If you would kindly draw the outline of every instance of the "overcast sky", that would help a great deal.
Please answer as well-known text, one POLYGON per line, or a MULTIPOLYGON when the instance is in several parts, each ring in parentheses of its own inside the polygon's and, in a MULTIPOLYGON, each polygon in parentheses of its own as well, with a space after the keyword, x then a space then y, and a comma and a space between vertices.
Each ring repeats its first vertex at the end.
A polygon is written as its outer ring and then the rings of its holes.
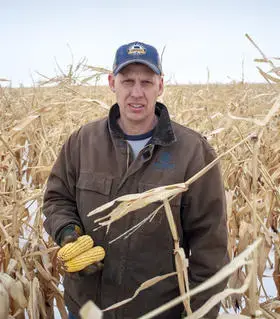
POLYGON ((122 44, 134 41, 141 41, 154 45, 161 52, 166 45, 163 61, 163 67, 166 78, 178 83, 205 83, 207 79, 207 68, 210 69, 210 82, 227 82, 241 80, 242 68, 242 60, 244 59, 245 80, 252 82, 263 81, 258 73, 254 59, 261 56, 245 36, 247 32, 256 42, 267 56, 280 56, 279 26, 280 8, 280 0, 194 0, 152 1, 90 0, 70 1, 72 0, 42 1, 0 0, 0 78, 12 79, 12 85, 16 86, 22 83, 27 86, 32 83, 31 76, 38 80, 37 71, 51 77, 56 74, 56 59, 62 68, 66 69, 71 62, 70 46, 76 62, 86 56, 89 65, 111 68, 115 51, 122 44), (138 3, 134 7, 131 3, 138 3))

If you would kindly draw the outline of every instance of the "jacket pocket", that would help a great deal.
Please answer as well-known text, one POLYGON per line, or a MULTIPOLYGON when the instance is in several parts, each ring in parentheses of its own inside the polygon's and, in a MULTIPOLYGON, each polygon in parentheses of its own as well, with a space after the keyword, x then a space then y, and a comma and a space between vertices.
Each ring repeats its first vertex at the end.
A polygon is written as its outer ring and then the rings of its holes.
MULTIPOLYGON (((137 211, 132 215, 134 227, 137 224, 141 225, 130 238, 130 246, 131 256, 128 257, 132 264, 131 268, 137 273, 141 273, 145 269, 148 278, 156 275, 157 274, 162 274, 170 272, 174 270, 173 252, 174 246, 172 236, 167 218, 164 209, 162 200, 158 200, 137 211), (149 269, 147 269, 147 265, 148 261, 152 261, 152 265, 149 265, 149 269), (160 258, 155 258, 156 253, 159 253, 160 258)), ((141 183, 138 184, 138 192, 141 193, 160 186, 152 183, 141 183)))
POLYGON ((112 182, 112 178, 105 175, 101 173, 94 173, 94 174, 90 172, 81 172, 79 177, 78 182, 76 187, 82 190, 86 190, 96 192, 105 195, 109 195, 111 190, 112 182))
POLYGON ((86 231, 91 231, 97 225, 93 223, 95 218, 91 217, 87 217, 87 214, 98 207, 106 203, 110 200, 110 197, 113 179, 111 177, 101 173, 96 173, 88 172, 82 171, 84 172, 80 172, 79 178, 76 187, 76 199, 78 211, 81 218, 86 231))

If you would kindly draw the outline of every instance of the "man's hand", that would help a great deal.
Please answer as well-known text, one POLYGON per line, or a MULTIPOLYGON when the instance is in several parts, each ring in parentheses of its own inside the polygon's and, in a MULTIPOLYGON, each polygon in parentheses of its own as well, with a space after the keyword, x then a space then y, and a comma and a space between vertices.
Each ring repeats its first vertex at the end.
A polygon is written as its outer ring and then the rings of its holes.
MULTIPOLYGON (((77 225, 72 224, 65 226, 60 232, 57 241, 58 245, 62 247, 69 243, 74 242, 83 234, 81 228, 77 225)), ((102 262, 97 262, 93 264, 86 267, 82 270, 75 273, 67 273, 71 276, 74 277, 78 274, 81 276, 88 276, 93 274, 98 271, 102 270, 104 266, 102 262)))
POLYGON ((101 262, 97 262, 93 264, 86 267, 82 270, 77 273, 82 276, 86 276, 91 275, 98 271, 102 270, 104 268, 104 264, 101 262))
POLYGON ((68 243, 76 241, 78 238, 78 237, 82 235, 82 231, 80 227, 79 226, 74 224, 72 224, 65 226, 60 232, 57 241, 58 245, 62 247, 66 245, 68 243))

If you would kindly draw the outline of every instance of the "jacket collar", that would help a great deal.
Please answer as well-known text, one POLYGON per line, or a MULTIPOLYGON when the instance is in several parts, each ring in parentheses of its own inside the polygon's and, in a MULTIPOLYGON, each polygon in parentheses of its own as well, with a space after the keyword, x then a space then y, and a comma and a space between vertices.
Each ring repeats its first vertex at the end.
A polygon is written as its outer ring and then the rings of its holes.
MULTIPOLYGON (((158 117, 158 122, 156 127, 152 138, 150 144, 165 146, 172 144, 176 141, 176 137, 174 132, 172 126, 168 111, 165 105, 161 103, 157 102, 155 108, 155 112, 158 117)), ((124 133, 118 125, 117 120, 120 116, 119 107, 117 103, 110 108, 108 119, 109 131, 115 138, 124 139, 124 133)))

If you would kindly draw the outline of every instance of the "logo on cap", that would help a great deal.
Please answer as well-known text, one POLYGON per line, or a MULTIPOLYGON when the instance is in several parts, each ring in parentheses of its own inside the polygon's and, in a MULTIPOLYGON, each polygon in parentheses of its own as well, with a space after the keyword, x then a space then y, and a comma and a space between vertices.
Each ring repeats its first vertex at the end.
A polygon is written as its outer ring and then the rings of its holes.
POLYGON ((128 48, 127 52, 128 54, 141 55, 146 54, 146 49, 141 45, 142 44, 136 43, 132 45, 128 48))

